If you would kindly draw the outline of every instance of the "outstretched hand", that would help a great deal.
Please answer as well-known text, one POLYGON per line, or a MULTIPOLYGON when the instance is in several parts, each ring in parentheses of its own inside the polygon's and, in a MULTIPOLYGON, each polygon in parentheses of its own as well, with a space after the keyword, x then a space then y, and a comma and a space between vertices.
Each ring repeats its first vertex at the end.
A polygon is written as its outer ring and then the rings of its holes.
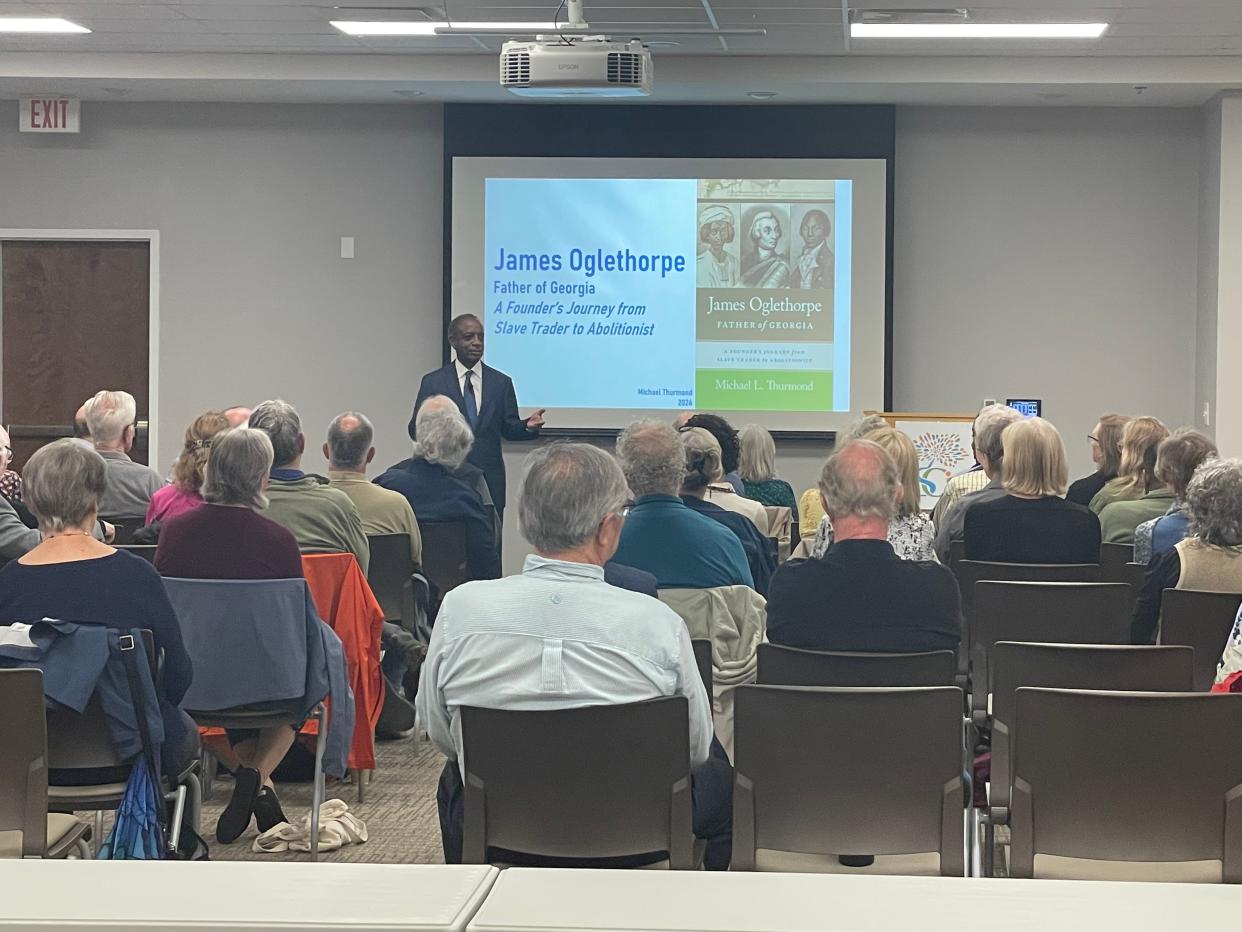
POLYGON ((545 425, 543 415, 547 409, 539 409, 526 419, 525 423, 528 430, 536 430, 545 425))

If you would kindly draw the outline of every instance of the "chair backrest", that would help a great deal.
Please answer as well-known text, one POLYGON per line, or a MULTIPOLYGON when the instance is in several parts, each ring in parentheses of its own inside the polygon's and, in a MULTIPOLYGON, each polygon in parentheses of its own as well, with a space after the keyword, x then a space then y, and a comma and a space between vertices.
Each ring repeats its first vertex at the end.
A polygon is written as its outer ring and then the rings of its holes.
POLYGON ((1232 737, 1242 733, 1242 694, 1221 694, 1086 691, 1025 687, 1018 689, 1012 754, 1011 839, 1010 874, 1015 877, 1058 876, 1123 878, 1120 868, 1132 879, 1175 879, 1242 882, 1242 745, 1232 737))
POLYGON ((1102 575, 1109 577, 1126 564, 1132 562, 1134 549, 1133 544, 1113 543, 1106 542, 1101 544, 1100 561, 1102 575))
POLYGON ((413 630, 412 577, 417 569, 410 551, 410 538, 408 534, 383 534, 379 535, 368 535, 370 554, 367 576, 368 582, 385 615, 385 620, 406 624, 408 630, 413 630))
POLYGON ((1039 582, 1096 582, 1100 580, 1100 566, 1096 564, 1021 564, 966 560, 962 559, 950 566, 958 581, 963 619, 963 635, 959 652, 959 672, 967 672, 970 656, 970 647, 974 642, 974 602, 977 582, 993 580, 1039 582))
POLYGON ((47 842, 47 744, 42 673, 36 669, 0 670, 0 706, 4 711, 0 718, 0 857, 43 857, 47 842))
POLYGON ((755 685, 739 687, 736 700, 736 741, 732 869, 755 870, 759 849, 827 855, 859 854, 889 855, 939 852, 942 875, 963 875, 962 691, 956 687, 897 689, 834 689, 755 685))
POLYGON ((1011 740, 1015 719, 1016 691, 1022 687, 1035 687, 1166 692, 1191 691, 1194 651, 1188 647, 1161 647, 1040 643, 1002 641, 993 645, 989 667, 992 728, 991 784, 989 800, 992 806, 1009 806, 1011 740))
POLYGON ((959 538, 950 540, 948 556, 948 565, 952 570, 958 564, 965 559, 964 540, 959 538))
POLYGON ((142 558, 149 563, 154 564, 155 556, 157 545, 149 544, 117 544, 116 549, 124 550, 134 555, 142 558))
POLYGON ((706 639, 692 639, 692 647, 698 672, 707 692, 709 699, 713 696, 713 675, 712 642, 706 639))
POLYGON ((971 661, 974 684, 973 704, 976 711, 986 708, 989 657, 993 645, 999 641, 1010 641, 1079 644, 1128 644, 1132 607, 1130 587, 1119 583, 1090 583, 1018 582, 986 580, 976 583, 971 661))
POLYGON ((423 543, 423 573, 435 589, 440 599, 448 592, 468 579, 467 562, 466 527, 464 522, 419 521, 419 526, 423 543))
POLYGON ((757 683, 765 685, 839 687, 879 687, 954 686, 956 667, 956 654, 950 650, 916 653, 817 652, 764 643, 759 646, 757 683))
POLYGON ((313 635, 308 620, 309 591, 305 579, 251 580, 203 580, 165 577, 164 587, 180 623, 185 648, 194 666, 194 678, 181 703, 190 712, 211 712, 250 704, 302 698, 306 694, 313 635))
POLYGON ((1181 589, 1165 589, 1162 595, 1159 643, 1188 645, 1195 649, 1195 668, 1194 689, 1201 691, 1210 689, 1214 681, 1218 665, 1242 602, 1242 593, 1226 593, 1181 589))
MULTIPOLYGON (((66 773, 73 770, 90 770, 99 783, 125 782, 132 762, 121 760, 114 747, 107 718, 97 697, 92 697, 84 711, 80 714, 70 709, 60 707, 46 711, 46 720, 48 752, 48 765, 54 786, 61 779, 67 784, 73 782, 66 773)), ((142 628, 141 635, 152 674, 158 684, 161 659, 156 653, 152 632, 142 628)))
POLYGON ((674 870, 693 867, 692 813, 687 700, 682 696, 644 702, 546 711, 517 711, 464 707, 460 708, 463 747, 464 821, 463 862, 487 863, 490 848, 538 856, 586 859, 666 852, 674 870))

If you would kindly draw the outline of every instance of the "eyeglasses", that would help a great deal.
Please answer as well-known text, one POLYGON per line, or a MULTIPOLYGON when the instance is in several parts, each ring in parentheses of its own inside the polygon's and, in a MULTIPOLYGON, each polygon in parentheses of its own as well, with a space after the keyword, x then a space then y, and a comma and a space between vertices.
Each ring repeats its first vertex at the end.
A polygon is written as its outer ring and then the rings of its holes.
POLYGON ((1088 439, 1093 442, 1100 444, 1099 438, 1091 434, 1088 434, 1088 439))

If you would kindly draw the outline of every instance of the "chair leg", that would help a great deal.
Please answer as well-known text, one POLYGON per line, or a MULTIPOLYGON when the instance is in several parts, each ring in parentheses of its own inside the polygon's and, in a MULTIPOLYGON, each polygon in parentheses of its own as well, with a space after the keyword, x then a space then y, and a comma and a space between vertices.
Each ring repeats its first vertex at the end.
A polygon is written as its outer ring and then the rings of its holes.
POLYGON ((358 802, 360 805, 365 802, 366 787, 369 782, 371 771, 367 770, 361 770, 357 772, 358 782, 358 802))
POLYGON ((310 822, 310 841, 312 861, 319 861, 319 832, 320 808, 323 802, 324 792, 323 757, 327 730, 326 707, 321 703, 316 710, 316 717, 318 724, 313 781, 312 808, 310 822))
POLYGON ((187 790, 187 805, 191 825, 196 834, 201 834, 201 814, 203 795, 202 784, 197 774, 189 773, 186 779, 185 786, 187 790))
POLYGON ((178 785, 171 794, 174 804, 169 832, 168 843, 171 849, 175 851, 179 845, 182 822, 185 814, 187 798, 187 789, 185 785, 178 785))
POLYGON ((214 779, 217 772, 217 763, 215 758, 204 746, 201 750, 200 762, 202 775, 201 799, 210 799, 212 795, 214 779))
POLYGON ((105 839, 103 830, 104 818, 104 811, 101 809, 96 809, 94 816, 94 825, 92 833, 92 841, 95 851, 98 851, 105 839))
POLYGON ((79 839, 75 845, 80 859, 84 860, 88 860, 92 859, 92 856, 90 847, 84 839, 79 839))
POLYGON ((994 877, 995 828, 990 818, 985 818, 983 824, 983 876, 989 878, 994 877))

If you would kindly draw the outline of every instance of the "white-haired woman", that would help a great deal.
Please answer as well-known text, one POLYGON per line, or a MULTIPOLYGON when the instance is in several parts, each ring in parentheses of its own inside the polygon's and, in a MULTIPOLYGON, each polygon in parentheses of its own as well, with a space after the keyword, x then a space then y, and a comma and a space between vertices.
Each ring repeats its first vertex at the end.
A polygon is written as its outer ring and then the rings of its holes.
POLYGON ((1242 458, 1207 461, 1196 470, 1186 492, 1186 507, 1190 518, 1189 535, 1154 561, 1151 565, 1136 604, 1131 627, 1131 642, 1137 644, 1151 644, 1158 632, 1163 590, 1172 588, 1227 592, 1242 592, 1242 458))
POLYGON ((785 480, 777 477, 775 441, 769 431, 757 424, 747 424, 741 428, 738 435, 740 448, 738 472, 743 483, 745 496, 766 506, 785 507, 790 508, 792 520, 792 538, 797 539, 799 535, 799 515, 797 498, 790 484, 785 480))

